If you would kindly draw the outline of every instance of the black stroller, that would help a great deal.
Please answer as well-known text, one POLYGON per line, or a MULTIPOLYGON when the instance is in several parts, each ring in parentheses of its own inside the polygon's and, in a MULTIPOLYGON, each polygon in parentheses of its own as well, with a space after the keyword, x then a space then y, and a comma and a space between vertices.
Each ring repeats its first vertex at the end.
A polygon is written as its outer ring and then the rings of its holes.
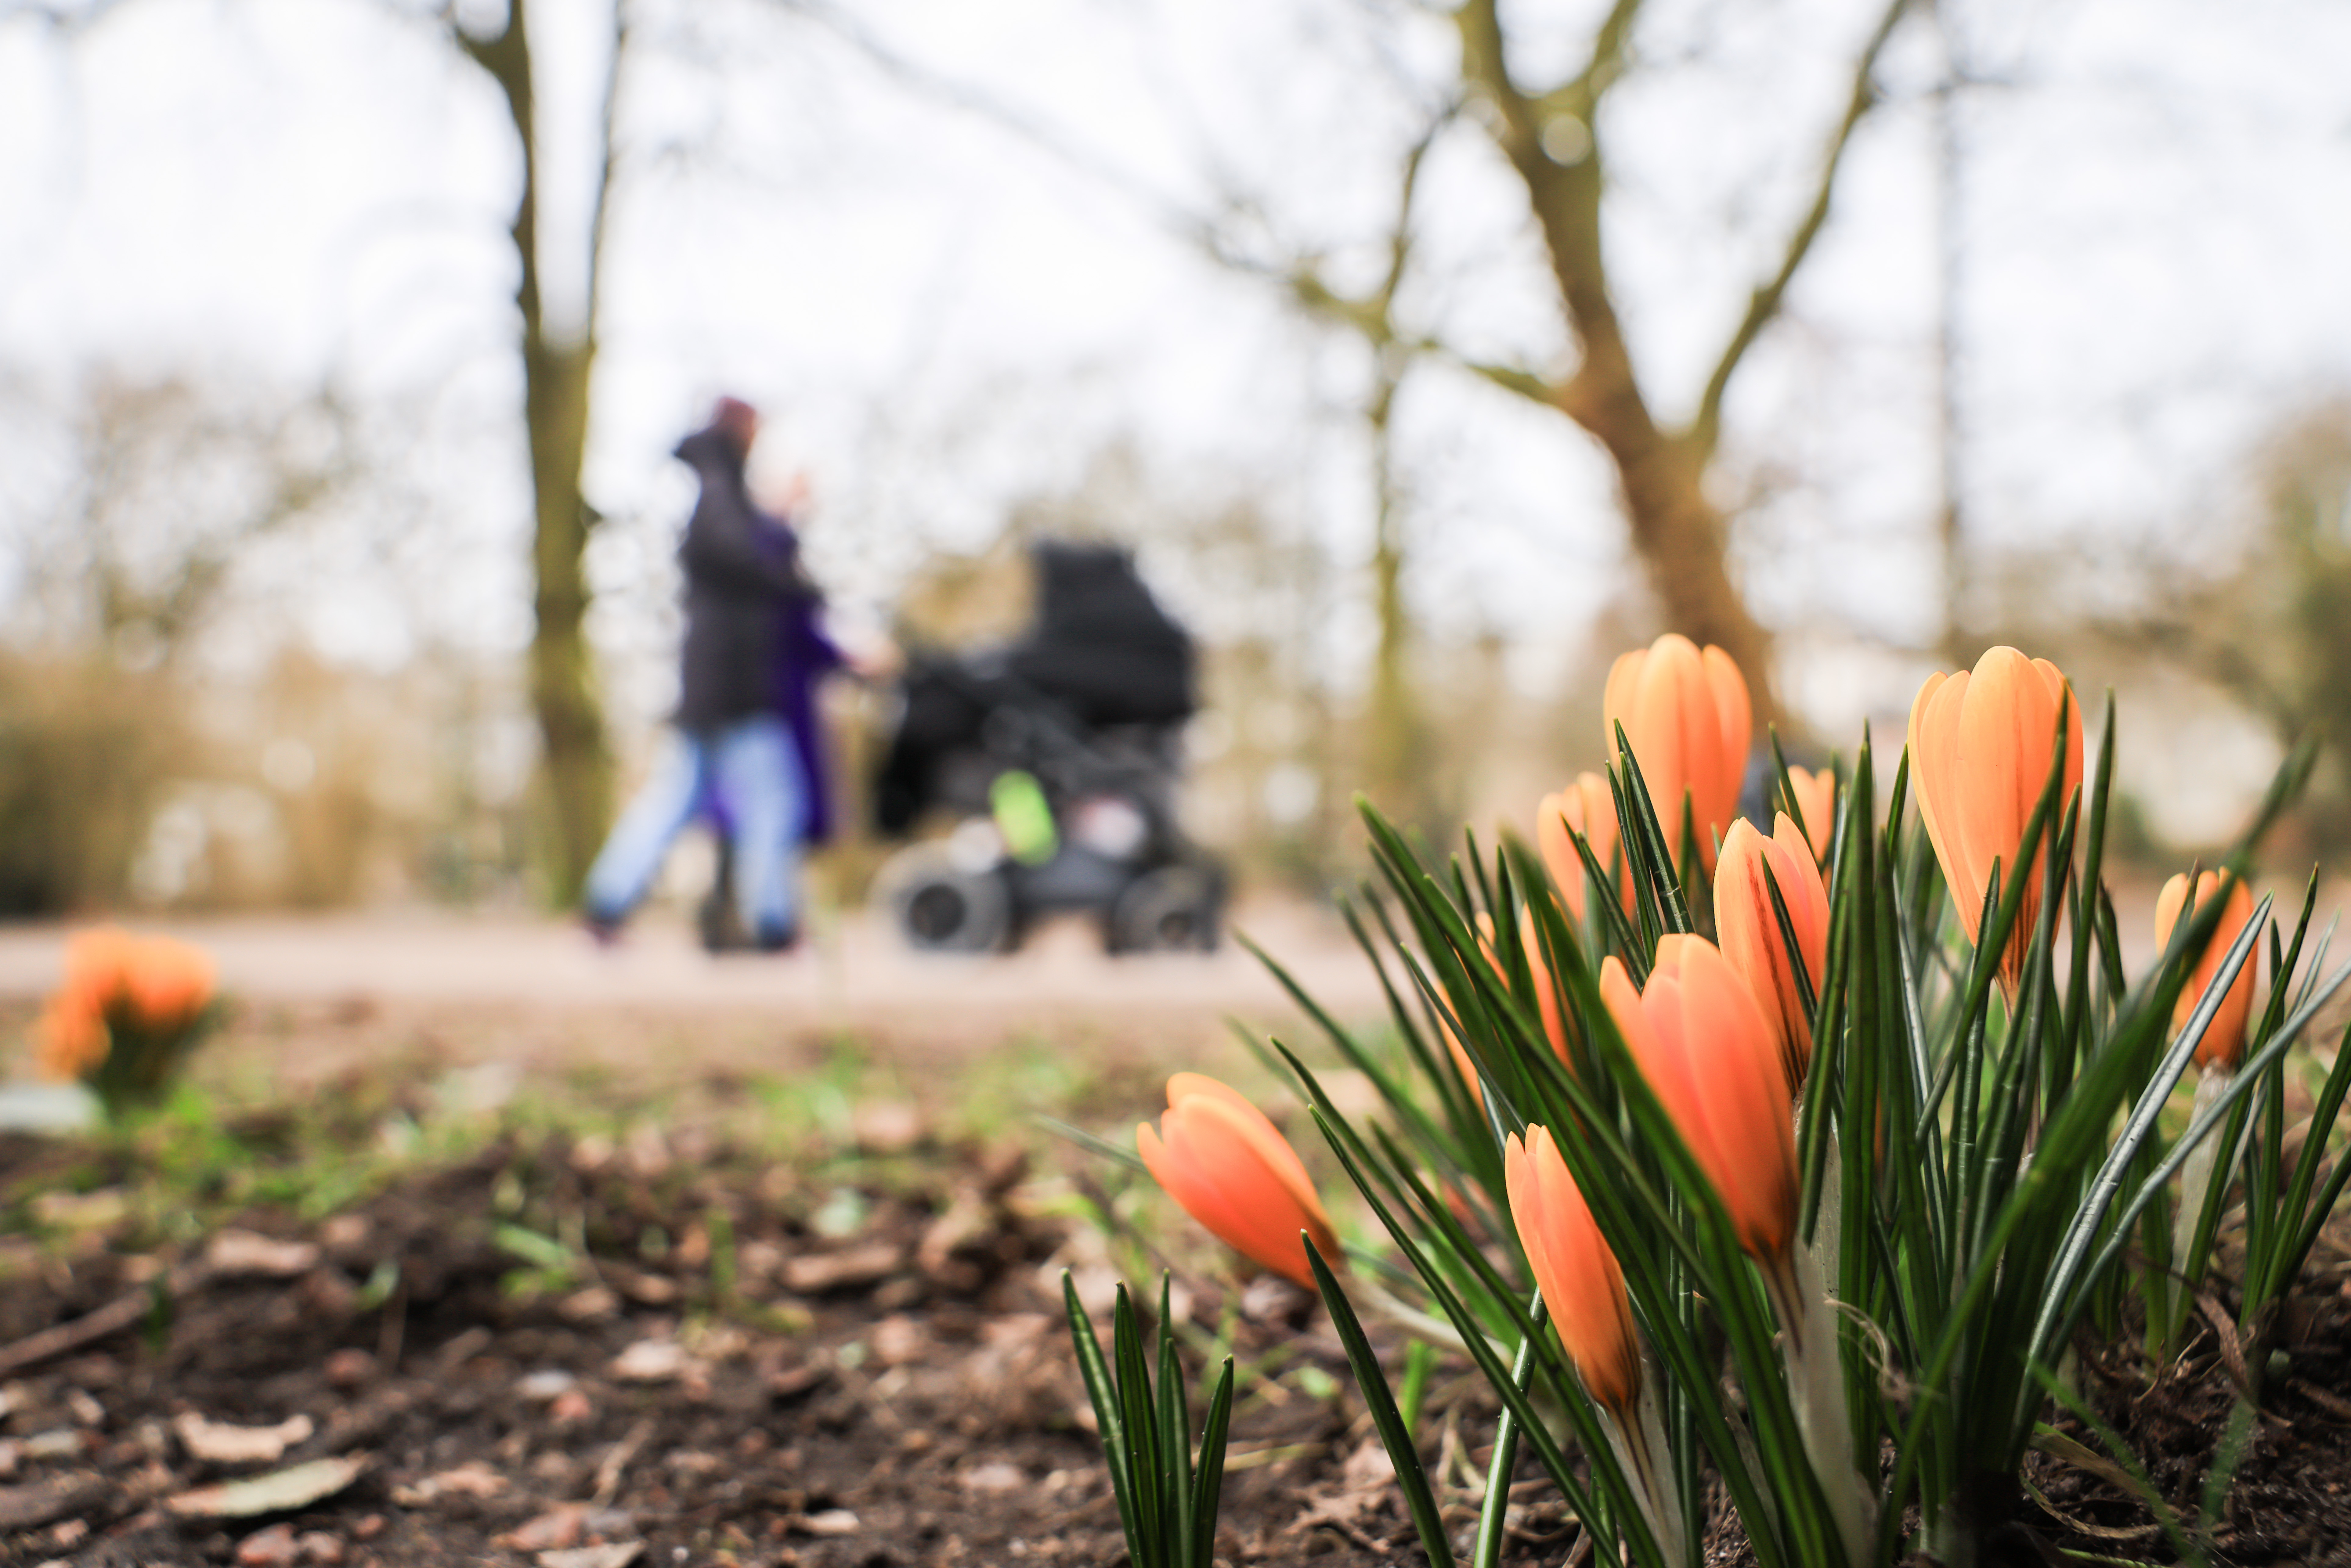
POLYGON ((1182 834, 1174 812, 1180 726, 1195 710, 1193 643, 1142 583, 1126 551, 1113 547, 1047 542, 1034 548, 1038 611, 1032 631, 1010 647, 986 655, 915 659, 903 680, 904 706, 875 789, 875 823, 885 835, 903 836, 937 810, 960 819, 947 836, 917 841, 896 852, 876 875, 875 898, 914 947, 943 951, 1010 951, 1041 915, 1070 911, 1097 913, 1108 951, 1210 950, 1217 942, 1228 882, 1221 865, 1182 834))

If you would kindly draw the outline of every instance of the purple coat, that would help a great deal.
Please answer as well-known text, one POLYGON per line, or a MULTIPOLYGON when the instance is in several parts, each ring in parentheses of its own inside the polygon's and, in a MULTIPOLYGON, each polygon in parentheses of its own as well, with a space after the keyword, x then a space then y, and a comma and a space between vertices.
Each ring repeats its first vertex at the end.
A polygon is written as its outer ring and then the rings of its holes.
MULTIPOLYGON (((820 604, 811 599, 785 601, 779 612, 772 669, 772 701, 791 732, 802 769, 807 807, 802 838, 808 843, 829 841, 833 826, 829 772, 816 703, 816 688, 822 675, 844 664, 843 653, 820 625, 820 604)), ((788 521, 779 517, 771 519, 785 543, 780 547, 796 555, 797 538, 788 521)))

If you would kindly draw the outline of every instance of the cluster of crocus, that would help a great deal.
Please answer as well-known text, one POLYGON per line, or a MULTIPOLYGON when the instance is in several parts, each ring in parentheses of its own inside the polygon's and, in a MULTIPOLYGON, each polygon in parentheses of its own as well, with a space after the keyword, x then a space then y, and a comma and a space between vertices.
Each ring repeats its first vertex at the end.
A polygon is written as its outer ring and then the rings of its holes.
POLYGON ((2017 863, 2027 825, 2047 780, 2061 720, 2064 727, 2064 769, 2058 800, 2060 810, 2081 785, 2084 754, 2081 715, 2063 674, 2046 659, 2030 659, 2012 647, 1996 646, 1981 655, 1973 670, 1929 675, 1914 700, 1908 726, 1909 756, 1919 812, 1970 941, 1977 940, 1986 896, 1997 866, 2004 892, 2023 874, 2021 913, 2001 960, 2001 977, 2013 997, 2036 923, 2050 831, 2045 831, 2032 864, 2020 872, 2017 863))
POLYGON ((1208 1230, 1245 1256, 1311 1290, 1315 1286, 1301 1233, 1311 1238, 1316 1250, 1335 1268, 1341 1256, 1327 1213, 1300 1157, 1260 1109, 1235 1090, 1201 1073, 1178 1072, 1167 1083, 1168 1106, 1157 1133, 1146 1123, 1137 1126, 1137 1143, 1143 1160, 1156 1182, 1208 1230))
POLYGON ((1634 753, 1677 868, 1686 800, 1702 867, 1712 871, 1716 842, 1736 819, 1752 734, 1752 706, 1744 677, 1729 656, 1717 646, 1701 650, 1686 637, 1669 632, 1649 647, 1621 654, 1612 666, 1604 692, 1604 744, 1613 756, 1620 725, 1634 753))
POLYGON ((153 1092, 192 1041, 216 992, 216 969, 204 949, 169 936, 141 936, 112 925, 78 931, 68 939, 61 984, 49 998, 37 1027, 37 1060, 43 1073, 57 1080, 90 1082, 110 1102, 153 1092))
MULTIPOLYGON (((1276 1042, 1329 1140, 1426 1290, 1426 1312, 1387 1294, 1379 1270, 1317 1280, 1432 1562, 1458 1549, 1348 1299, 1359 1296, 1472 1357, 1501 1401, 1487 1495, 1503 1497, 1525 1441, 1609 1560, 1684 1568, 1708 1488, 1719 1483, 1765 1563, 1985 1562, 2027 1447, 2046 1416, 2045 1372, 2082 1325, 2110 1335, 2142 1309, 2151 1345, 2178 1327, 2231 1189, 2241 1126, 2247 1184, 2278 1195, 2245 1221, 2247 1334, 2307 1256, 2351 1164, 2321 1181, 2325 1137, 2285 1158, 2283 1117, 2246 1113, 2284 1100, 2287 1047, 2351 973, 2294 981, 2311 906, 2287 943, 2269 925, 2270 998, 2252 1036, 2253 963, 2215 993, 2223 957, 2267 911, 2241 883, 2252 845, 2308 770, 2300 752, 2221 874, 2173 878, 2155 911, 2160 945, 2190 920, 2201 941, 2131 988, 2099 874, 2113 769, 2084 790, 2082 717, 2061 672, 2007 647, 1925 684, 1909 716, 1907 774, 1916 820, 1881 820, 1880 767, 1865 737, 1847 770, 1773 769, 1771 831, 1735 813, 1750 737, 1744 681, 1720 653, 1670 637, 1616 664, 1606 706, 1639 774, 1583 775, 1537 806, 1534 847, 1506 841, 1490 866, 1432 868, 1423 850, 1367 810, 1374 852, 1404 920, 1380 914, 1413 988, 1391 991, 1394 1034, 1359 1036, 1316 1011, 1344 1061, 1397 1113, 1391 1125, 1362 1132, 1300 1057, 1276 1042), (2173 1039, 2201 1005, 2203 1074, 2186 1131, 2159 1124, 2190 1044, 2173 1039), (2132 1251, 2175 1215, 2172 1259, 2143 1270, 2132 1251), (2100 912, 2053 949, 2052 887, 2066 906, 2100 912), (1930 848, 1959 921, 1915 873, 1930 848), (1963 928, 1973 962, 1941 951, 1963 928)), ((1150 1169, 1209 1228, 1269 1268, 1304 1281, 1302 1230, 1325 1253, 1330 1227, 1294 1154, 1238 1096, 1173 1082, 1164 1142, 1142 1133, 1150 1169)), ((2314 1100, 2314 1128, 2351 1102, 2351 1049, 2314 1100)), ((1489 1505, 1473 1560, 1494 1560, 1504 1511, 1489 1505)), ((2116 755, 2111 699, 2100 754, 2116 755)))

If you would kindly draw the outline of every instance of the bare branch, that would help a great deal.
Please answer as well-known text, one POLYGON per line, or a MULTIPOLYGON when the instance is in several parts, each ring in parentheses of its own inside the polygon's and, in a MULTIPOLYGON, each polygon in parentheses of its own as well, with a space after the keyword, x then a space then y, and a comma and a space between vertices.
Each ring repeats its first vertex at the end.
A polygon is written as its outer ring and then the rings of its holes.
POLYGON ((1688 429, 1687 440, 1701 462, 1711 455, 1719 440, 1722 403, 1729 382, 1749 350, 1781 311, 1787 290, 1825 224, 1843 159, 1856 129, 1877 100, 1874 69, 1887 41, 1911 0, 1891 0, 1856 62, 1845 111, 1834 132, 1817 180, 1813 200, 1789 241, 1775 276, 1753 291, 1746 311, 1717 362, 1688 429))
POLYGON ((599 170, 591 196, 584 292, 582 334, 584 351, 592 358, 598 340, 599 295, 609 227, 610 196, 616 166, 615 107, 619 93, 621 74, 628 58, 632 26, 630 0, 615 0, 611 58, 598 110, 599 170))

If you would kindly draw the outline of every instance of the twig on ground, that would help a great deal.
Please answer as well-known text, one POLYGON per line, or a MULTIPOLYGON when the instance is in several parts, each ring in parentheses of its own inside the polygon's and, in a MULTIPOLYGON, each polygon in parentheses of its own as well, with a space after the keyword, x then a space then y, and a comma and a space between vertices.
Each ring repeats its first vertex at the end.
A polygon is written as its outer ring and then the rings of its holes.
MULTIPOLYGON (((0 1376, 8 1375, 138 1325, 153 1309, 158 1287, 152 1281, 79 1318, 35 1333, 0 1349, 0 1376)), ((205 1263, 198 1262, 174 1268, 162 1280, 161 1293, 174 1301, 197 1290, 213 1272, 205 1263)))

